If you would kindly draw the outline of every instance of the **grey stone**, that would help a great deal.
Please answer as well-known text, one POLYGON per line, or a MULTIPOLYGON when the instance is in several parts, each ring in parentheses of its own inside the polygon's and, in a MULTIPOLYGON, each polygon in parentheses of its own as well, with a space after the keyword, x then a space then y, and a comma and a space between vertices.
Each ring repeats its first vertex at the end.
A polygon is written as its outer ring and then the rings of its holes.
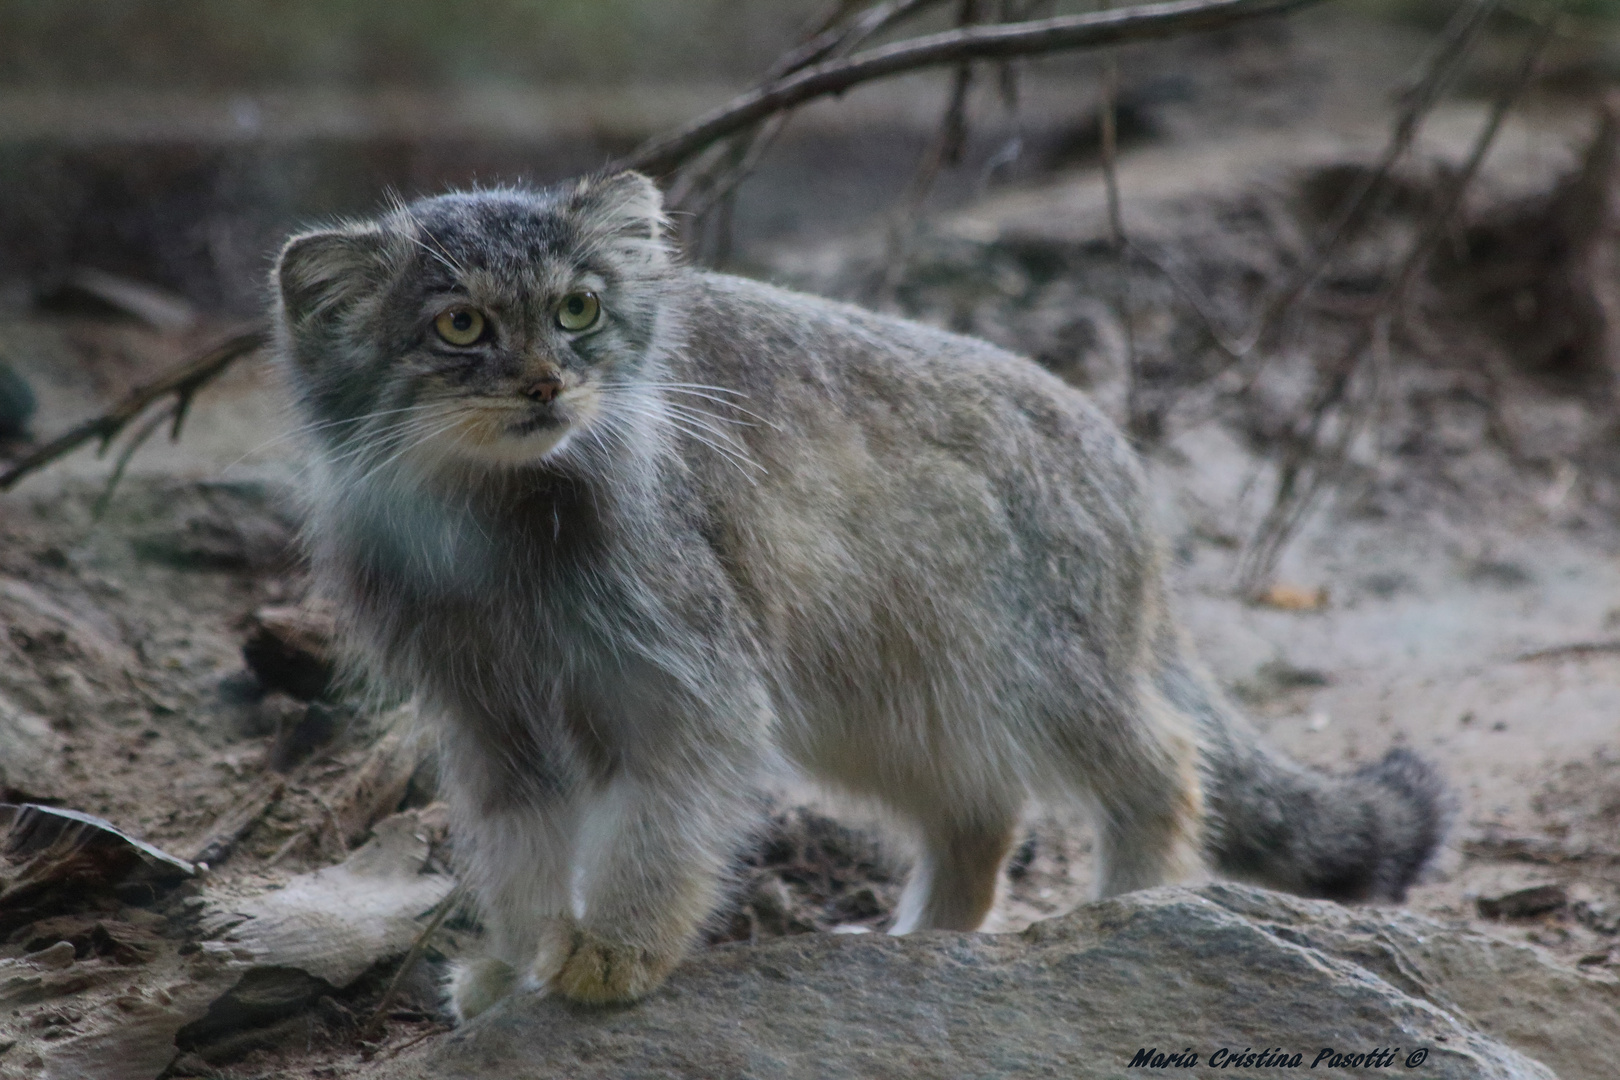
MULTIPOLYGON (((755 946, 724 946, 693 956, 661 990, 635 1006, 594 1010, 535 995, 517 995, 430 1047, 381 1066, 378 1080, 658 1078, 1049 1077, 1077 1078, 1205 1074, 1179 1069, 1130 1068, 1138 1050, 1194 1051, 1205 1071, 1212 1051, 1278 1048, 1301 1055, 1305 1071, 1324 1047, 1351 1054, 1399 1048, 1391 1066, 1321 1069, 1333 1076, 1418 1075, 1428 1078, 1547 1078, 1561 1070, 1566 1080, 1606 1076, 1620 1055, 1620 982, 1559 967, 1537 952, 1399 912, 1346 908, 1238 886, 1156 889, 1090 905, 1012 936, 927 932, 908 937, 804 935, 755 946), (1407 1070, 1406 1057, 1426 1049, 1421 1068, 1407 1070)), ((1242 1075, 1274 1075, 1271 1069, 1241 1069, 1242 1075)))

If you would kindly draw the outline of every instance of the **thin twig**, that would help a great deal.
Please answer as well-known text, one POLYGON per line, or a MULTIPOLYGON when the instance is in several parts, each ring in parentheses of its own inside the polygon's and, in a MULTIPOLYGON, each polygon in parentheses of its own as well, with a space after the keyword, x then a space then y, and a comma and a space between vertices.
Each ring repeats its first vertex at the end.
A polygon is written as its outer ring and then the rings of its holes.
POLYGON ((1553 659, 1615 654, 1620 652, 1620 640, 1601 640, 1569 643, 1521 653, 1513 658, 1515 662, 1532 662, 1553 659))
POLYGON ((238 359, 263 347, 269 338, 264 325, 254 325, 195 357, 175 366, 153 381, 132 391, 108 412, 87 420, 37 448, 0 474, 0 491, 7 490, 24 477, 69 454, 90 441, 100 441, 99 453, 105 453, 114 439, 152 404, 172 395, 178 400, 170 437, 178 438, 186 407, 198 391, 238 359))
POLYGON ((1152 40, 1227 27, 1245 21, 1292 12, 1322 0, 1172 0, 1102 12, 1017 23, 979 26, 938 33, 868 50, 845 60, 819 63, 786 78, 758 87, 666 136, 656 138, 611 165, 609 169, 634 169, 665 174, 718 140, 750 126, 768 116, 822 97, 839 94, 863 83, 929 67, 972 60, 999 59, 1152 40))
POLYGON ((465 882, 458 882, 434 908, 428 925, 419 933, 387 987, 376 1009, 358 1036, 361 1043, 374 1043, 382 1032, 387 1015, 405 980, 425 952, 429 941, 466 894, 465 882))
MULTIPOLYGON (((723 263, 729 251, 731 224, 737 190, 753 171, 785 126, 792 111, 782 111, 724 140, 717 153, 704 154, 672 182, 666 202, 672 212, 690 214, 684 231, 694 248, 700 246, 711 217, 715 217, 715 265, 723 263)), ((842 4, 808 40, 774 63, 764 80, 768 83, 790 76, 813 64, 847 54, 875 34, 945 0, 892 0, 866 8, 851 20, 852 3, 842 4)))
POLYGON ((720 160, 725 163, 724 168, 717 164, 698 180, 703 188, 701 195, 694 193, 695 188, 688 188, 683 201, 675 204, 676 208, 691 215, 687 236, 701 239, 709 216, 718 210, 722 219, 718 226, 716 265, 724 261, 724 253, 729 247, 730 218, 738 188, 755 170, 761 160, 777 139, 791 117, 791 113, 781 113, 766 119, 758 128, 732 140, 720 160))
POLYGON ((111 503, 112 498, 134 455, 166 421, 178 420, 181 401, 177 400, 165 408, 155 412, 137 428, 124 445, 106 482, 92 509, 91 520, 100 523, 111 503))
MULTIPOLYGON (((1129 244, 1123 222, 1118 172, 1117 120, 1118 112, 1119 69, 1116 50, 1108 49, 1104 60, 1102 85, 1098 108, 1100 151, 1111 245, 1114 251, 1120 277, 1120 322, 1125 341, 1126 395, 1125 415, 1127 426, 1133 436, 1144 436, 1145 421, 1141 404, 1141 384, 1134 325, 1129 244)), ((1112 7, 1112 0, 1100 0, 1103 11, 1112 7)))
MULTIPOLYGON (((874 291, 879 304, 891 301, 903 275, 922 210, 939 174, 945 167, 958 164, 966 140, 968 96, 973 82, 972 62, 957 63, 937 134, 922 155, 902 203, 890 226, 882 271, 874 291)), ((957 19, 958 27, 968 27, 978 19, 978 0, 959 0, 957 19)))
MULTIPOLYGON (((1272 574, 1285 546, 1297 531, 1310 507, 1347 461, 1351 445, 1363 426, 1365 408, 1345 413, 1330 444, 1323 443, 1330 416, 1347 398, 1367 350, 1388 340, 1393 323, 1401 317, 1406 297, 1451 225, 1506 116, 1530 82, 1542 53, 1555 33, 1562 1, 1556 0, 1524 51, 1515 75, 1496 98, 1462 168, 1456 174, 1424 230, 1408 252, 1394 278, 1380 296, 1378 304, 1337 360, 1320 375, 1303 430, 1292 441, 1285 455, 1273 503, 1239 561, 1239 589, 1256 592, 1272 574)), ((1376 370, 1372 386, 1362 398, 1376 402, 1379 390, 1376 370)))
POLYGON ((840 12, 821 31, 778 60, 766 75, 766 82, 772 82, 834 56, 846 53, 878 33, 945 0, 887 0, 869 7, 847 23, 842 22, 840 12))
POLYGON ((282 798, 286 788, 286 780, 281 776, 267 775, 259 780, 249 794, 219 818, 210 829, 206 839, 199 845, 191 856, 191 861, 217 867, 230 853, 235 846, 282 798))
POLYGON ((453 1029, 447 1023, 439 1022, 432 1027, 395 1046, 387 1048, 382 1060, 390 1060, 398 1056, 406 1050, 438 1035, 444 1034, 453 1029))
MULTIPOLYGON (((1123 223, 1117 165, 1117 103, 1119 80, 1117 56, 1111 49, 1104 61, 1104 73, 1102 91, 1098 106, 1098 114, 1100 133, 1100 152, 1105 191, 1107 216, 1111 241, 1116 250, 1122 252, 1127 240, 1123 223)), ((1103 0, 1104 10, 1108 7, 1108 0, 1103 0)))
POLYGON ((1258 351, 1311 289, 1346 239, 1371 216, 1399 161, 1406 155, 1422 122, 1460 70, 1460 64, 1501 4, 1501 0, 1475 0, 1455 13, 1419 67, 1420 75, 1396 96, 1402 107, 1379 158, 1343 200, 1296 271, 1267 297, 1243 334, 1236 337, 1223 326, 1208 299, 1193 281, 1172 264, 1136 243, 1130 245, 1137 256, 1160 273, 1202 322, 1212 342, 1232 366, 1219 375, 1228 392, 1244 394, 1255 385, 1267 356, 1258 351))
POLYGON ((1365 220, 1374 203, 1374 197, 1384 190, 1395 166, 1407 153, 1422 122, 1457 73, 1461 62, 1499 5, 1501 0, 1475 0, 1470 6, 1460 9, 1447 24, 1424 65, 1422 77, 1398 96, 1404 106, 1379 160, 1341 204, 1311 255, 1293 276, 1265 305, 1237 351, 1245 356, 1270 333, 1298 298, 1317 281, 1342 242, 1365 220))

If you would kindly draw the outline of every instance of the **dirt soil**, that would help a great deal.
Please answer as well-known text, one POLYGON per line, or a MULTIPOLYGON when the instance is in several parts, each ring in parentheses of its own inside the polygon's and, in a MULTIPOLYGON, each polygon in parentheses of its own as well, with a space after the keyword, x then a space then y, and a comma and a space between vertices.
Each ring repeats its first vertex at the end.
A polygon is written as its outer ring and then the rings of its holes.
MULTIPOLYGON (((1209 347, 1188 337, 1163 283, 1142 279, 1128 321, 1138 348, 1161 359, 1162 425, 1144 444, 1159 501, 1179 608, 1206 662, 1276 745, 1305 762, 1342 771, 1405 744, 1439 764, 1457 793, 1456 821, 1444 855, 1407 901, 1414 911, 1549 950, 1567 963, 1620 969, 1620 525, 1603 447, 1613 400, 1603 381, 1512 366, 1512 337, 1484 328, 1477 306, 1429 306, 1446 349, 1406 348, 1389 413, 1336 496, 1311 516, 1261 600, 1236 589, 1235 563, 1274 481, 1276 417, 1306 369, 1307 340, 1247 399, 1230 393, 1185 411, 1209 347), (1474 373, 1487 366, 1500 377, 1482 389, 1474 373), (1516 440, 1492 436, 1503 415, 1516 440)), ((311 701, 267 684, 243 663, 256 612, 310 600, 296 551, 296 450, 273 372, 250 362, 201 394, 179 444, 154 439, 102 507, 108 463, 81 453, 0 497, 0 722, 8 741, 0 771, 5 800, 82 810, 183 859, 214 852, 207 874, 164 894, 87 894, 68 904, 0 908, 0 964, 70 941, 79 978, 50 995, 0 982, 0 1076, 27 1076, 30 1048, 89 1024, 111 994, 179 993, 198 907, 211 897, 254 897, 344 858, 385 814, 413 810, 432 838, 431 867, 454 864, 436 815, 431 768, 407 768, 385 798, 357 811, 355 776, 372 766, 393 714, 327 690, 311 701)), ((906 311, 1020 347, 1122 407, 1106 319, 1055 318, 1053 310, 1083 310, 1100 264, 1095 230, 1054 228, 1034 247, 1017 222, 1092 212, 1097 176, 1082 169, 991 200, 937 225, 897 298, 906 311)), ((808 932, 882 930, 905 876, 906 848, 869 814, 797 782, 784 782, 756 846, 739 857, 737 899, 713 925, 713 943, 808 932)), ((369 1046, 359 1038, 398 962, 390 958, 347 988, 327 988, 235 1029, 189 1027, 168 1076, 337 1078, 446 1029, 432 986, 446 959, 477 936, 474 914, 453 914, 369 1046)), ((219 322, 167 333, 105 316, 31 311, 3 316, 0 349, 41 398, 34 431, 49 434, 98 409, 226 328, 219 322)), ((987 931, 1012 931, 1085 900, 1093 882, 1089 828, 1069 808, 1035 809, 987 931)), ((1568 133, 1515 190, 1498 191, 1477 226, 1495 229, 1578 168, 1591 111, 1565 105, 1551 126, 1568 133)), ((860 242, 777 257, 774 273, 843 292, 816 267, 860 265, 860 242)), ((1143 190, 1168 167, 1196 177, 1204 146, 1180 136, 1135 150, 1143 190)), ((1260 158, 1292 131, 1273 120, 1225 146, 1232 160, 1260 158)), ((1462 258, 1431 296, 1478 300, 1462 258)), ((1222 235, 1263 240, 1275 232, 1238 223, 1222 235)), ((1193 262, 1226 251, 1187 240, 1193 262)), ((1383 235, 1406 235, 1396 210, 1383 235)))

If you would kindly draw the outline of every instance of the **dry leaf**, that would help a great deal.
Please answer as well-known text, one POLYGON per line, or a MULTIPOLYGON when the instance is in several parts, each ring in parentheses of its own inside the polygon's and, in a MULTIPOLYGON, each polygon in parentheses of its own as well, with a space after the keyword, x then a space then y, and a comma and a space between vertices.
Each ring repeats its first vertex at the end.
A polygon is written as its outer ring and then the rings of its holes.
POLYGON ((1254 596, 1254 603, 1282 610, 1303 612, 1324 610, 1329 604, 1330 594, 1326 585, 1313 589, 1287 584, 1273 584, 1254 596))

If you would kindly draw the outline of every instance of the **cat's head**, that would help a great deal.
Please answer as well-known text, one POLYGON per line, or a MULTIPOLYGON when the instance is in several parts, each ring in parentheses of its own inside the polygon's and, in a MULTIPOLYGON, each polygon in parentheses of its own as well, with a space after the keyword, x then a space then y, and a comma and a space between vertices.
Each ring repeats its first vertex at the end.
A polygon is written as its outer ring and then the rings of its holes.
POLYGON ((282 352, 317 441, 342 460, 363 461, 385 455, 404 460, 522 465, 559 455, 634 393, 660 332, 660 313, 672 266, 659 192, 651 181, 637 173, 622 173, 544 190, 499 189, 449 194, 402 205, 377 220, 295 235, 283 248, 273 275, 282 352))

